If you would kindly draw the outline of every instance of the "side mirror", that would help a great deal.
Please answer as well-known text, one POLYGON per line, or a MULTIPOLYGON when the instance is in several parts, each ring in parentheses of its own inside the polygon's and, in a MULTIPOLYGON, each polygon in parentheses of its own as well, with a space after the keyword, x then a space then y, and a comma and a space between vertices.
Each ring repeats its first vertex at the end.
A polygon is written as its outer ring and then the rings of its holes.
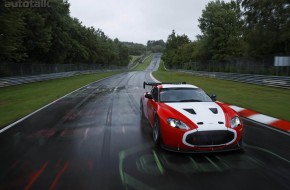
POLYGON ((217 99, 215 94, 213 94, 209 97, 214 101, 218 100, 217 99))
POLYGON ((145 98, 152 99, 153 99, 153 98, 152 94, 150 94, 146 93, 145 96, 145 98))

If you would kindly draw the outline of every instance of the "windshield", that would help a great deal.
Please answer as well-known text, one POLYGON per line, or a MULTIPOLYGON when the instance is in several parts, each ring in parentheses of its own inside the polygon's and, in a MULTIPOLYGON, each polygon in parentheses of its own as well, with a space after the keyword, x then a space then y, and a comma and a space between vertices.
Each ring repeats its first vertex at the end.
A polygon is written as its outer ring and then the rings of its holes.
POLYGON ((162 88, 164 89, 160 89, 160 102, 212 102, 211 98, 202 90, 198 88, 162 88))

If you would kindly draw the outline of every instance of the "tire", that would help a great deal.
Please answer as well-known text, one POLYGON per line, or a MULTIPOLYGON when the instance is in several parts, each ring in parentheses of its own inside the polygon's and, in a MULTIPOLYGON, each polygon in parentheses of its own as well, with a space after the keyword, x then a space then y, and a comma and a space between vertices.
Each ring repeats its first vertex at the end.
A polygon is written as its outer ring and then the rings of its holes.
POLYGON ((156 117, 154 121, 154 125, 152 134, 153 136, 153 141, 155 145, 160 145, 161 139, 160 127, 160 123, 158 117, 156 117))
POLYGON ((242 150, 243 148, 243 140, 242 137, 238 143, 238 145, 242 150))
POLYGON ((237 152, 243 154, 245 152, 243 144, 243 139, 240 139, 240 141, 238 143, 239 150, 238 148, 237 152))
POLYGON ((143 107, 143 104, 141 100, 140 102, 140 114, 141 118, 140 116, 142 122, 143 120, 144 122, 145 118, 143 107))

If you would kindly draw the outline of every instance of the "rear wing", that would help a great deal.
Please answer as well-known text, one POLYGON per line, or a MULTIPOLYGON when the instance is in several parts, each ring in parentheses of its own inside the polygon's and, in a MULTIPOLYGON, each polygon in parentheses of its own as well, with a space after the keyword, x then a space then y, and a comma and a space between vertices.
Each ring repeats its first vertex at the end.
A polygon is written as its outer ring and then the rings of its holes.
POLYGON ((144 90, 146 85, 148 86, 152 86, 152 87, 164 84, 177 84, 175 85, 182 84, 186 84, 186 82, 163 82, 159 83, 153 82, 154 83, 146 82, 144 80, 143 85, 144 90))

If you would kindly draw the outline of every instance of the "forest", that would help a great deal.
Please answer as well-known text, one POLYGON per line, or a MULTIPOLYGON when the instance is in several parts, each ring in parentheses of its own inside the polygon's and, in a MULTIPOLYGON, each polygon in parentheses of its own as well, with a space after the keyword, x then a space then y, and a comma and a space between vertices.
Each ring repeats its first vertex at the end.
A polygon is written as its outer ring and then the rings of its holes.
POLYGON ((72 64, 77 63, 98 64, 102 64, 122 66, 127 65, 129 61, 129 56, 128 47, 117 39, 112 40, 100 29, 96 29, 92 27, 86 27, 76 18, 70 17, 70 5, 67 1, 57 0, 49 0, 49 7, 41 8, 34 7, 26 8, 4 7, 4 1, 0 1, 0 63, 31 63, 36 64, 40 63, 53 64, 72 64))
MULTIPOLYGON (((87 64, 123 66, 127 66, 131 55, 137 56, 151 52, 163 52, 163 59, 167 67, 172 68, 184 67, 185 63, 190 63, 189 67, 193 67, 192 63, 203 65, 213 64, 210 68, 214 68, 215 64, 234 63, 245 65, 244 59, 250 68, 254 64, 273 65, 274 56, 290 56, 290 0, 239 0, 228 2, 217 0, 209 2, 203 10, 198 22, 201 34, 196 36, 196 40, 190 40, 186 34, 179 35, 173 30, 165 42, 161 40, 148 40, 146 45, 130 42, 121 42, 117 39, 111 39, 102 30, 84 26, 81 21, 70 16, 70 5, 68 1, 56 0, 49 0, 49 7, 43 8, 34 7, 26 8, 5 7, 5 1, 0 1, 0 65, 13 63, 46 64, 87 64)), ((220 69, 210 71, 225 71, 220 69)), ((234 71, 237 66, 232 65, 234 71)))
POLYGON ((183 64, 189 62, 196 62, 205 64, 210 62, 217 63, 232 62, 236 60, 253 60, 256 62, 265 64, 268 62, 273 65, 274 56, 290 56, 290 4, 289 0, 240 0, 228 2, 217 0, 208 3, 203 11, 198 21, 201 34, 196 37, 196 40, 191 41, 186 34, 180 35, 176 34, 174 29, 167 39, 163 59, 169 68, 175 67, 179 67, 183 64))

